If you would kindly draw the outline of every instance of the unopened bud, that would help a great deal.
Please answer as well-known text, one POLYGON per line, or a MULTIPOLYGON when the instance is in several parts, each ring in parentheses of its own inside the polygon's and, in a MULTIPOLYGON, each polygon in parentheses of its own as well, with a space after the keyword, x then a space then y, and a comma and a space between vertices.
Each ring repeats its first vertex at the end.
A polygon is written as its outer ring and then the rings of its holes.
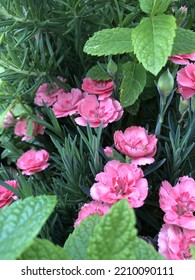
POLYGON ((104 150, 105 155, 109 158, 113 158, 114 157, 113 152, 115 150, 111 147, 107 146, 104 150))
POLYGON ((187 17, 187 8, 186 6, 182 6, 175 14, 176 22, 178 27, 180 27, 184 24, 187 17))
POLYGON ((185 113, 188 108, 188 100, 187 99, 183 99, 183 97, 180 97, 179 110, 179 111, 181 115, 183 115, 184 111, 185 113))
POLYGON ((194 94, 191 98, 191 109, 194 113, 195 109, 195 96, 194 94))
POLYGON ((6 115, 3 121, 2 126, 3 128, 12 127, 14 126, 16 122, 13 115, 11 111, 9 111, 6 115))
POLYGON ((169 70, 168 68, 160 77, 158 81, 157 86, 159 92, 161 96, 166 98, 169 95, 173 89, 174 85, 174 79, 172 75, 169 70))

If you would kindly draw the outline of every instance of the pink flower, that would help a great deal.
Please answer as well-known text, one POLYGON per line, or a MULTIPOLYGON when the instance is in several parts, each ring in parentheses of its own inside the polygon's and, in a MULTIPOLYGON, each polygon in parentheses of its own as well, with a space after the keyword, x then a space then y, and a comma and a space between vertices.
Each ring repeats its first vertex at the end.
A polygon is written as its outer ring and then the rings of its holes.
POLYGON ((100 201, 107 203, 112 204, 124 198, 127 199, 131 207, 136 208, 142 206, 147 196, 148 192, 148 184, 147 180, 142 176, 144 176, 143 171, 139 168, 132 164, 122 163, 117 160, 111 160, 106 164, 104 168, 104 172, 98 173, 95 178, 96 181, 100 181, 98 183, 94 183, 90 190, 91 197, 95 200, 100 201))
MULTIPOLYGON (((17 199, 18 197, 12 192, 4 187, 0 185, 0 208, 2 208, 7 205, 9 205, 12 201, 17 199)), ((16 189, 19 187, 16 181, 14 180, 9 180, 4 182, 16 189)))
POLYGON ((43 149, 39 151, 37 151, 30 149, 32 150, 30 150, 26 152, 18 159, 16 164, 19 169, 23 170, 22 174, 29 175, 39 172, 47 168, 50 165, 46 162, 49 160, 49 153, 45 150, 43 149))
POLYGON ((195 230, 195 216, 193 215, 195 210, 195 181, 187 176, 183 177, 179 178, 179 182, 173 187, 171 185, 168 181, 163 181, 159 192, 160 198, 159 203, 160 201, 160 208, 165 212, 164 219, 165 223, 177 225, 184 228, 191 229, 195 230))
POLYGON ((180 54, 169 56, 169 61, 170 59, 173 63, 181 65, 186 65, 190 63, 189 60, 194 61, 195 61, 195 53, 190 53, 192 54, 180 54))
POLYGON ((158 245, 159 249, 158 250, 166 259, 171 260, 187 260, 191 259, 190 245, 195 245, 195 230, 190 230, 181 228, 175 225, 164 224, 161 229, 159 233, 158 240, 158 245))
MULTIPOLYGON (((26 135, 27 129, 28 120, 24 118, 25 119, 21 119, 18 121, 17 122, 15 126, 14 133, 19 136, 25 136, 22 139, 22 141, 30 140, 31 139, 38 134, 44 135, 44 129, 45 127, 43 125, 39 124, 38 123, 33 121, 32 123, 33 127, 32 135, 30 136, 26 135)), ((40 116, 37 117, 41 118, 40 116)))
POLYGON ((39 106, 43 106, 43 102, 48 106, 52 106, 57 100, 57 98, 58 94, 56 90, 51 88, 49 92, 48 91, 50 85, 48 84, 50 83, 43 83, 38 89, 35 96, 34 103, 39 106))
POLYGON ((110 207, 108 204, 103 203, 95 201, 92 201, 88 204, 84 204, 80 211, 79 212, 78 217, 74 224, 74 227, 78 226, 82 220, 86 219, 89 215, 98 214, 102 216, 108 212, 110 207))
POLYGON ((104 150, 105 155, 110 158, 114 157, 113 156, 113 152, 115 150, 111 147, 107 146, 104 150))
POLYGON ((16 121, 15 120, 13 115, 11 111, 9 111, 6 115, 3 122, 2 126, 3 128, 12 127, 14 126, 16 121))
POLYGON ((89 94, 97 94, 99 100, 102 100, 108 97, 112 94, 114 88, 114 84, 112 80, 106 81, 97 81, 93 80, 90 78, 84 78, 83 81, 82 85, 82 89, 89 94))
POLYGON ((195 93, 195 64, 193 63, 189 63, 188 65, 178 71, 177 76, 178 88, 178 92, 182 95, 184 99, 188 99, 194 95, 195 93))
POLYGON ((107 98, 101 101, 98 101, 97 97, 94 95, 87 95, 79 102, 78 113, 82 116, 80 117, 75 118, 76 123, 82 126, 87 126, 87 122, 89 122, 90 127, 99 127, 102 121, 102 126, 105 127, 110 123, 111 123, 118 120, 122 117, 123 113, 123 109, 118 101, 111 98, 107 98))
POLYGON ((143 128, 139 126, 133 126, 128 128, 123 132, 119 130, 114 133, 114 140, 115 146, 119 151, 128 156, 132 158, 132 163, 136 165, 141 165, 150 164, 154 162, 153 156, 155 155, 157 149, 156 144, 157 146, 157 139, 155 135, 149 135, 147 131, 143 128))
POLYGON ((58 99, 56 103, 54 104, 53 109, 54 113, 57 118, 63 117, 70 116, 77 113, 78 111, 78 105, 83 96, 82 92, 79 89, 73 88, 70 93, 63 92, 58 94, 58 99))

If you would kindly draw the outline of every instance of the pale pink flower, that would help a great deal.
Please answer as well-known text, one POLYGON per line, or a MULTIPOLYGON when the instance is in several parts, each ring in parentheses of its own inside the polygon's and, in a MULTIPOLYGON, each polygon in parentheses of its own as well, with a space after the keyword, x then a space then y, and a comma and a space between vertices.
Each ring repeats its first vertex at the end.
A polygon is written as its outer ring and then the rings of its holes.
POLYGON ((115 146, 119 151, 128 156, 132 158, 132 163, 136 165, 141 165, 150 164, 154 162, 154 160, 153 156, 155 155, 157 148, 157 140, 156 136, 151 134, 149 135, 147 131, 142 127, 138 126, 132 126, 128 128, 123 132, 119 130, 114 133, 114 142, 115 146))
MULTIPOLYGON (((45 127, 43 125, 36 123, 38 122, 32 121, 33 129, 31 137, 26 134, 27 130, 27 128, 28 120, 24 118, 17 121, 15 126, 14 133, 19 136, 23 136, 22 139, 22 141, 30 140, 31 139, 38 134, 43 135, 45 127)), ((40 118, 42 118, 39 115, 37 116, 40 118)))
POLYGON ((57 100, 58 93, 56 89, 52 88, 50 90, 49 89, 50 85, 48 84, 50 83, 42 83, 44 84, 40 85, 37 91, 35 96, 34 103, 39 106, 44 106, 44 102, 47 106, 52 106, 57 100), (49 92, 47 91, 49 90, 49 92))
POLYGON ((110 123, 117 121, 121 118, 123 114, 123 110, 119 102, 118 101, 111 98, 107 98, 101 101, 98 101, 97 97, 94 95, 87 95, 79 102, 78 113, 82 116, 80 117, 75 118, 76 123, 82 126, 87 126, 87 122, 89 123, 90 127, 99 127, 102 121, 102 126, 105 127, 110 123))
POLYGON ((191 230, 185 229, 175 225, 164 224, 161 229, 158 236, 158 251, 168 260, 187 260, 191 259, 191 255, 190 248, 191 245, 195 245, 195 230, 191 230))
POLYGON ((71 92, 66 93, 66 92, 59 93, 58 96, 57 102, 55 103, 53 107, 53 111, 56 117, 59 118, 63 117, 70 116, 77 113, 78 111, 78 106, 80 101, 83 97, 83 96, 82 92, 78 89, 76 88, 71 89, 71 92))
POLYGON ((100 181, 98 183, 94 183, 90 190, 91 197, 95 200, 107 203, 112 204, 124 198, 127 199, 131 207, 135 208, 139 207, 143 205, 148 193, 148 184, 147 180, 143 177, 144 175, 142 170, 136 166, 132 164, 122 163, 117 160, 111 160, 106 164, 104 168, 104 172, 98 173, 95 178, 96 181, 100 181))
POLYGON ((105 155, 110 158, 114 157, 113 156, 113 152, 115 150, 111 147, 107 146, 104 150, 105 155))
POLYGON ((109 212, 110 206, 107 204, 95 201, 91 201, 91 202, 87 204, 87 203, 83 205, 83 206, 79 212, 78 215, 78 217, 74 224, 74 227, 78 226, 82 220, 86 219, 89 215, 98 214, 102 216, 107 213, 109 212))
POLYGON ((181 54, 173 55, 168 57, 173 63, 181 65, 186 65, 190 63, 189 60, 194 61, 195 61, 195 53, 190 53, 192 54, 181 54))
POLYGON ((187 176, 179 178, 179 182, 173 187, 171 185, 168 181, 163 181, 159 193, 160 198, 159 203, 160 203, 160 207, 165 213, 164 217, 164 221, 169 224, 174 224, 184 228, 191 229, 195 230, 195 218, 194 214, 195 208, 195 181, 187 176))
POLYGON ((195 95, 195 64, 193 63, 189 63, 188 65, 178 71, 177 74, 178 92, 182 95, 184 99, 188 99, 195 95))
MULTIPOLYGON (((8 205, 14 200, 18 199, 18 197, 12 192, 1 185, 0 186, 0 208, 2 208, 7 205, 8 205)), ((17 189, 19 186, 15 180, 8 180, 4 182, 6 183, 15 189, 17 189)))
POLYGON ((33 174, 37 172, 40 172, 45 169, 49 166, 48 159, 49 161, 49 153, 45 150, 43 149, 39 151, 36 151, 31 149, 26 152, 18 159, 16 164, 19 169, 23 170, 22 174, 29 175, 33 174))
POLYGON ((82 85, 82 89, 89 94, 97 94, 99 100, 102 100, 108 97, 112 94, 114 88, 114 84, 112 80, 106 81, 97 81, 93 80, 90 78, 84 78, 83 81, 82 85))
POLYGON ((9 127, 13 127, 15 125, 16 121, 11 111, 9 111, 6 115, 3 121, 2 127, 5 128, 9 127))

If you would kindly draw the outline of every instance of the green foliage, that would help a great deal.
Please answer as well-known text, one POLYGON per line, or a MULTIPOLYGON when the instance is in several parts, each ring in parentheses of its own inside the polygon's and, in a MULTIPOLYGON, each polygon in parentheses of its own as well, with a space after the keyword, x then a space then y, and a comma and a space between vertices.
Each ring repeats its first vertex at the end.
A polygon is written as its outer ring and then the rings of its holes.
POLYGON ((41 228, 44 224, 53 210, 56 204, 56 198, 53 196, 39 196, 37 197, 30 197, 23 200, 19 200, 15 202, 10 206, 6 207, 0 211, 0 259, 8 260, 15 259, 29 247, 32 243, 34 238, 39 232, 41 228))
POLYGON ((157 16, 148 18, 144 18, 137 27, 133 30, 132 35, 132 40, 134 48, 134 51, 140 63, 142 63, 145 69, 152 73, 152 74, 157 75, 162 68, 166 64, 168 56, 171 54, 173 42, 174 39, 176 26, 175 20, 174 16, 162 14, 157 16))
POLYGON ((167 9, 171 1, 169 0, 151 0, 139 0, 140 4, 140 6, 143 12, 150 14, 153 16, 158 15, 164 13, 167 9))
POLYGON ((194 32, 191 30, 181 28, 177 28, 176 31, 176 35, 175 37, 172 51, 172 55, 179 54, 187 54, 195 52, 195 32, 194 32))
POLYGON ((86 77, 90 78, 94 80, 101 80, 105 81, 110 79, 111 78, 107 71, 106 66, 106 64, 99 64, 97 65, 96 65, 89 69, 90 70, 86 73, 86 77))
POLYGON ((163 260, 164 258, 163 256, 159 254, 153 246, 153 245, 148 244, 146 241, 140 238, 137 238, 134 242, 134 252, 136 257, 135 258, 139 260, 163 260))
POLYGON ((195 260, 195 246, 190 246, 190 250, 192 254, 192 260, 195 260))

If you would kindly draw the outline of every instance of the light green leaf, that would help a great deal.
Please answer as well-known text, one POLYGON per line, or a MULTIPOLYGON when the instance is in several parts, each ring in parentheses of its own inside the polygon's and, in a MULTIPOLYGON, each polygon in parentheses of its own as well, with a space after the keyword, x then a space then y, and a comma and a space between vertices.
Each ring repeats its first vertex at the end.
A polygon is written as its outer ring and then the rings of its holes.
POLYGON ((109 210, 108 214, 104 215, 94 229, 94 230, 89 242, 89 246, 87 250, 87 259, 94 260, 109 260, 113 259, 118 260, 131 259, 135 259, 135 254, 133 251, 137 231, 135 228, 135 217, 133 209, 131 209, 126 199, 124 199, 114 204, 109 210))
POLYGON ((94 80, 101 80, 106 81, 111 79, 110 75, 106 72, 107 64, 99 64, 101 65, 96 65, 94 66, 90 69, 89 70, 86 75, 86 77, 90 78, 94 80))
POLYGON ((172 51, 172 55, 177 54, 189 54, 195 52, 195 32, 194 32, 191 30, 184 29, 182 28, 178 28, 176 31, 176 35, 175 37, 173 46, 172 51))
POLYGON ((153 15, 159 15, 165 12, 170 4, 170 0, 139 0, 140 4, 140 6, 143 12, 153 15))
POLYGON ((192 260, 195 260, 195 246, 193 245, 191 245, 190 248, 190 250, 192 254, 192 260))
POLYGON ((33 122, 32 119, 28 119, 27 124, 26 135, 30 137, 32 136, 34 128, 33 126, 33 122))
POLYGON ((15 202, 11 205, 3 208, 0 212, 0 259, 8 260, 12 260, 18 258, 32 243, 34 238, 39 232, 42 227, 54 209, 56 202, 56 196, 49 196, 43 195, 41 196, 33 197, 29 197, 23 200, 19 200, 15 202))
POLYGON ((13 109, 13 115, 16 117, 23 117, 23 116, 25 117, 29 115, 29 113, 32 113, 32 110, 30 106, 23 104, 18 103, 18 105, 17 103, 13 109))
POLYGON ((137 64, 132 62, 128 62, 123 65, 123 79, 120 88, 120 100, 122 107, 127 107, 134 104, 143 90, 145 86, 146 82, 146 72, 144 68, 141 64, 137 64))
POLYGON ((63 248, 57 245, 57 246, 52 243, 48 240, 35 238, 32 245, 21 255, 19 259, 22 260, 69 260, 70 258, 66 252, 63 248))
POLYGON ((121 28, 117 27, 117 28, 108 29, 104 29, 95 33, 94 33, 93 37, 89 38, 84 47, 84 52, 85 52, 91 55, 95 55, 99 56, 106 55, 114 55, 119 54, 128 53, 133 51, 132 41, 131 39, 132 29, 128 28, 121 28))
POLYGON ((157 16, 148 18, 144 18, 138 26, 133 30, 132 35, 132 40, 134 48, 134 51, 140 63, 142 63, 146 70, 147 70, 155 75, 157 75, 164 65, 166 64, 168 57, 171 53, 175 34, 176 25, 175 18, 170 15, 165 15, 164 14, 157 16))
POLYGON ((65 243, 64 248, 68 254, 71 258, 77 260, 81 260, 86 258, 86 254, 87 248, 89 244, 89 239, 93 232, 95 226, 97 225, 101 218, 99 215, 91 215, 88 217, 79 224, 74 230, 72 234, 71 233, 65 243))
POLYGON ((148 243, 144 240, 140 238, 137 238, 135 243, 134 250, 136 256, 136 260, 162 260, 165 258, 161 255, 160 255, 152 245, 148 243))

